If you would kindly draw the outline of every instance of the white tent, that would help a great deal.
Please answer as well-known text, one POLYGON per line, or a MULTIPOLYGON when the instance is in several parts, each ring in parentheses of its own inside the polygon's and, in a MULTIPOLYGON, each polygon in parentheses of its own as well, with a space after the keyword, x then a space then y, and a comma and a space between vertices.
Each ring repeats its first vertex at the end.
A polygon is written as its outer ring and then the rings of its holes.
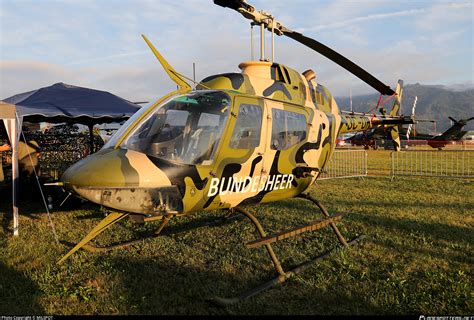
POLYGON ((18 160, 18 145, 21 131, 22 123, 22 118, 18 117, 16 110, 16 106, 11 104, 0 101, 0 117, 3 121, 11 144, 12 156, 12 192, 13 214, 13 233, 16 237, 19 233, 19 216, 17 198, 18 200, 18 181, 19 177, 18 160))

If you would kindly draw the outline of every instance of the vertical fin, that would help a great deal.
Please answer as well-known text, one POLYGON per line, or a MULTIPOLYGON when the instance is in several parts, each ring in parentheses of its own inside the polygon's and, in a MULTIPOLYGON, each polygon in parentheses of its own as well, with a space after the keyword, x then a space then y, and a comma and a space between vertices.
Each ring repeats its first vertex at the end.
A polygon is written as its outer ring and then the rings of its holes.
MULTIPOLYGON (((403 80, 398 80, 398 83, 396 89, 396 96, 395 94, 393 105, 390 114, 391 117, 396 117, 400 116, 402 96, 403 92, 403 80)), ((394 150, 399 151, 401 150, 401 143, 399 133, 399 127, 400 126, 396 125, 388 128, 389 134, 393 142, 394 146, 394 150)))

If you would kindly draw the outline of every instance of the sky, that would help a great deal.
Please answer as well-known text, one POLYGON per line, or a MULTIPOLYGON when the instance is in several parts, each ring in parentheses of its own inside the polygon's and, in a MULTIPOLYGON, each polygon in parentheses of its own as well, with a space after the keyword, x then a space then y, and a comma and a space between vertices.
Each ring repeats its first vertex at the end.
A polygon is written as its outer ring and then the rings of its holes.
MULTIPOLYGON (((131 101, 155 101, 161 96, 175 89, 175 85, 167 76, 141 37, 144 33, 176 70, 192 78, 193 73, 192 64, 196 62, 196 79, 200 80, 210 75, 228 72, 238 72, 238 63, 250 60, 250 23, 235 11, 217 6, 210 0, 11 0, 0 0, 0 99, 60 82, 109 91, 131 101)), ((271 13, 286 26, 325 44, 353 61, 388 85, 395 87, 397 80, 402 79, 407 83, 453 85, 474 83, 473 44, 474 0, 439 1, 413 0, 386 1, 382 0, 333 0, 327 1, 305 0, 249 0, 258 9, 271 13)), ((275 61, 302 72, 310 68, 316 71, 318 81, 327 87, 336 96, 375 93, 374 89, 324 57, 289 38, 275 37, 275 61)), ((270 34, 266 33, 267 57, 270 50, 270 34)), ((256 49, 259 31, 254 29, 254 42, 256 49)))

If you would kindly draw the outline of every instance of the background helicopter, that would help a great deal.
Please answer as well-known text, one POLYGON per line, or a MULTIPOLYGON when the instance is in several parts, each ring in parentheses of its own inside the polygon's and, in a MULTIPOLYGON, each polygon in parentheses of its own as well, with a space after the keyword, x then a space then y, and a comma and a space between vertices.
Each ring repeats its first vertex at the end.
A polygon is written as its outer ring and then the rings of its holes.
MULTIPOLYGON (((413 136, 420 142, 434 148, 440 149, 440 150, 450 143, 461 140, 460 139, 465 135, 467 131, 463 131, 463 129, 469 121, 473 120, 474 118, 456 120, 450 116, 449 118, 454 124, 442 133, 438 135, 426 134, 418 132, 413 136)), ((366 132, 359 133, 347 139, 353 145, 358 145, 362 146, 366 149, 372 148, 376 150, 378 146, 376 141, 379 140, 386 139, 386 134, 382 129, 374 128, 366 132)), ((406 138, 409 134, 411 129, 400 129, 400 136, 405 138, 404 142, 408 144, 408 139, 406 138)), ((436 122, 433 120, 429 120, 417 119, 416 122, 436 122)))
MULTIPOLYGON (((337 136, 342 133, 363 131, 376 126, 387 126, 399 150, 398 124, 413 123, 412 118, 399 116, 402 87, 400 80, 395 91, 346 58, 320 43, 285 27, 272 16, 256 9, 244 1, 215 1, 216 4, 236 10, 261 28, 261 60, 240 63, 241 73, 225 73, 204 78, 193 91, 185 77, 172 68, 145 36, 145 40, 169 76, 178 86, 177 90, 166 95, 148 108, 143 108, 125 123, 100 151, 75 164, 66 171, 62 178, 64 188, 79 196, 118 211, 108 215, 82 240, 59 261, 62 262, 81 247, 92 250, 99 250, 87 243, 110 226, 128 216, 142 221, 163 220, 156 234, 160 233, 171 218, 197 211, 223 209, 238 212, 249 218, 256 227, 261 238, 248 244, 249 247, 265 246, 279 275, 273 280, 240 296, 246 298, 284 280, 299 269, 285 272, 273 251, 270 243, 330 225, 343 245, 348 244, 334 223, 341 215, 330 216, 318 201, 303 193, 317 178, 328 162, 335 148, 337 136), (329 90, 316 81, 315 73, 311 70, 300 73, 288 67, 265 59, 264 46, 264 28, 278 35, 285 35, 315 50, 348 70, 384 95, 393 96, 394 102, 390 116, 342 114, 329 90), (270 202, 299 196, 314 202, 326 217, 299 228, 267 237, 257 218, 240 206, 270 202)), ((231 303, 239 300, 218 299, 217 303, 231 303)))
POLYGON ((449 143, 453 141, 459 140, 466 132, 462 130, 466 125, 469 121, 474 120, 474 117, 466 119, 461 119, 458 121, 451 117, 448 118, 453 121, 453 125, 445 131, 440 135, 432 137, 427 141, 428 145, 433 148, 437 148, 441 150, 443 148, 449 143))

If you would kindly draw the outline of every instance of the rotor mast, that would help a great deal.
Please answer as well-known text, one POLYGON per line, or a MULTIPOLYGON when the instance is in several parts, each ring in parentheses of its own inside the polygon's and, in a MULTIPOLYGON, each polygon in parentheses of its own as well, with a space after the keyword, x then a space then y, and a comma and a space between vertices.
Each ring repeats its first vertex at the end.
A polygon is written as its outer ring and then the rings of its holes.
MULTIPOLYGON (((251 28, 256 25, 260 25, 260 61, 268 61, 265 56, 265 39, 264 28, 268 29, 272 34, 271 45, 271 62, 274 62, 274 36, 275 32, 278 36, 284 35, 284 31, 291 31, 287 29, 270 14, 263 11, 257 11, 256 8, 249 4, 244 0, 235 0, 231 1, 225 0, 214 0, 214 3, 223 7, 227 7, 237 11, 243 15, 246 19, 252 20, 251 24, 251 28)), ((251 30, 251 55, 253 58, 253 34, 252 29, 251 30)))
POLYGON ((260 61, 269 61, 265 54, 265 28, 271 31, 271 62, 273 63, 275 59, 275 36, 274 38, 275 32, 275 26, 274 22, 275 20, 273 16, 260 10, 259 14, 266 18, 263 22, 259 23, 258 21, 254 20, 250 23, 251 27, 251 59, 254 60, 253 36, 253 26, 258 25, 260 26, 260 61))
POLYGON ((291 31, 284 27, 280 22, 276 20, 274 16, 262 10, 258 11, 257 12, 256 8, 249 4, 244 0, 230 1, 220 0, 215 0, 214 2, 219 5, 233 9, 237 11, 243 15, 246 19, 252 20, 251 26, 258 25, 260 26, 260 60, 265 62, 265 45, 264 28, 268 29, 272 34, 271 45, 272 57, 271 61, 274 62, 274 35, 283 36, 285 31, 291 31))

